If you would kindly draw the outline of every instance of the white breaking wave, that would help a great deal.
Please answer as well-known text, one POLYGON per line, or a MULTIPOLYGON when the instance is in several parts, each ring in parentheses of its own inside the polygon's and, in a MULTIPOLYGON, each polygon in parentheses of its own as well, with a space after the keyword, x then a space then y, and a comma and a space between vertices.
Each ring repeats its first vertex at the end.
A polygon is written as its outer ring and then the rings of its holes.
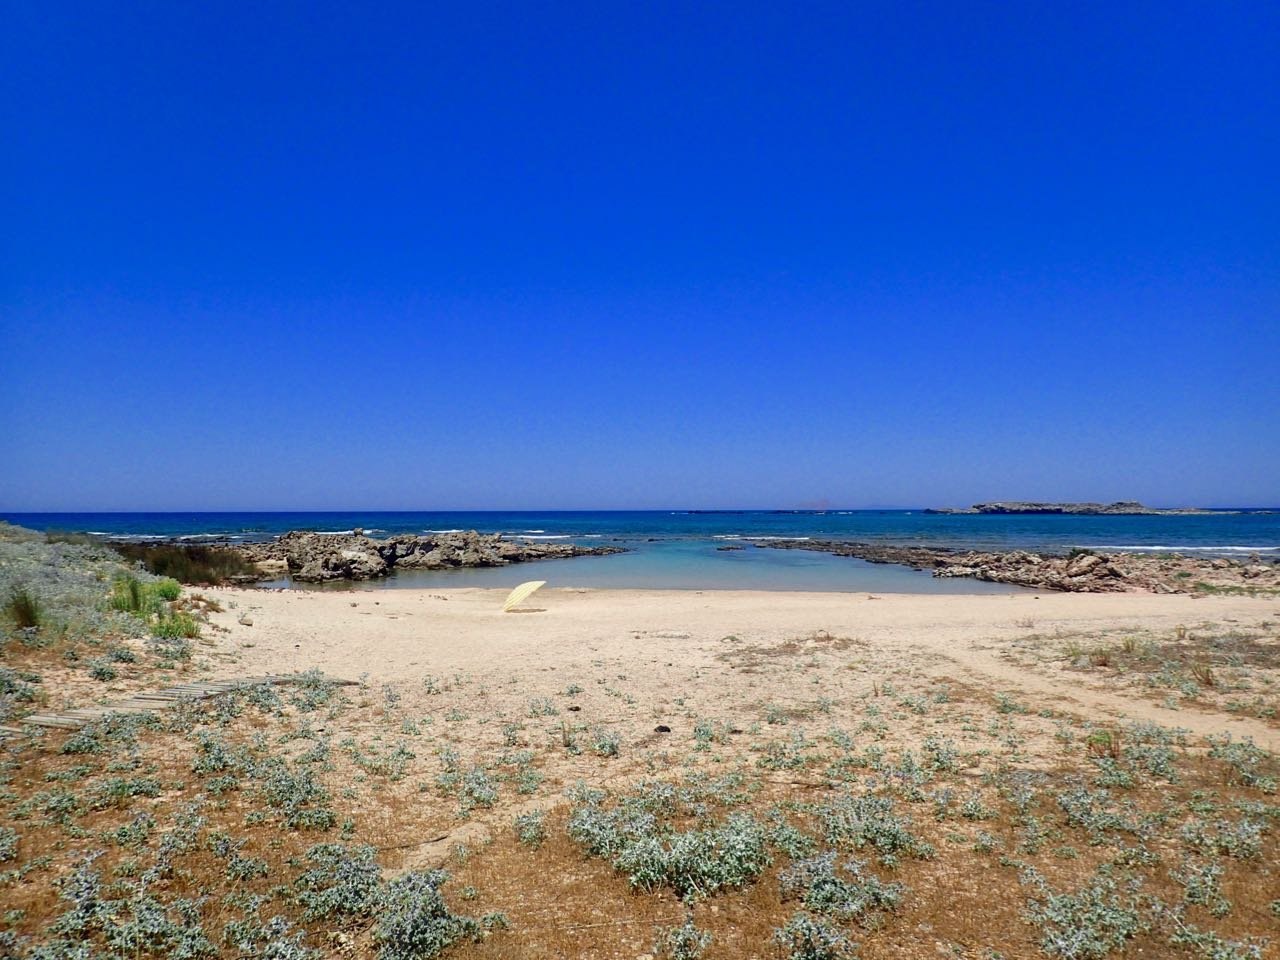
POLYGON ((1280 546, 1181 546, 1159 545, 1098 545, 1088 549, 1132 551, 1171 552, 1234 552, 1249 553, 1272 552, 1280 551, 1280 546))
POLYGON ((350 535, 354 534, 353 528, 348 530, 328 531, 314 531, 318 535, 350 535))
POLYGON ((813 538, 806 536, 752 535, 735 535, 713 535, 712 539, 723 540, 741 540, 745 539, 753 541, 807 541, 813 538))
POLYGON ((459 528, 454 528, 450 529, 427 529, 423 531, 424 533, 443 534, 459 533, 464 532, 459 528))
POLYGON ((522 531, 527 534, 544 534, 546 531, 542 529, 530 529, 528 530, 522 531))
POLYGON ((541 535, 519 534, 517 538, 529 540, 554 540, 569 539, 571 535, 541 535))

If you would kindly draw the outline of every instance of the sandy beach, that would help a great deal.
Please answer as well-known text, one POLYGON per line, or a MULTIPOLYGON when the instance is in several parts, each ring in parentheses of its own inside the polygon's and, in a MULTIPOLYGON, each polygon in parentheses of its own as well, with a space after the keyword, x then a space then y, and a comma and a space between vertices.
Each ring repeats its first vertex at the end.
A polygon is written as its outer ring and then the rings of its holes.
POLYGON ((795 695, 784 677, 771 675, 766 689, 759 672, 744 672, 737 661, 822 633, 853 642, 854 654, 825 650, 841 696, 857 700, 879 679, 902 673, 985 684, 1085 715, 1152 720, 1206 734, 1232 732, 1274 749, 1278 742, 1276 726, 1215 710, 1164 707, 1093 678, 1019 664, 1008 652, 1020 638, 1040 637, 1060 647, 1069 637, 1169 632, 1206 623, 1249 624, 1280 618, 1280 602, 1272 598, 1075 594, 941 596, 735 591, 574 590, 544 588, 525 604, 525 612, 503 614, 504 590, 210 591, 229 609, 213 619, 223 629, 218 647, 237 656, 237 672, 274 673, 318 669, 335 676, 401 685, 410 703, 422 699, 422 678, 465 674, 499 689, 518 678, 518 697, 554 693, 571 680, 625 672, 629 691, 643 699, 653 717, 670 716, 673 696, 685 696, 683 712, 795 695), (237 622, 247 612, 253 626, 237 622))

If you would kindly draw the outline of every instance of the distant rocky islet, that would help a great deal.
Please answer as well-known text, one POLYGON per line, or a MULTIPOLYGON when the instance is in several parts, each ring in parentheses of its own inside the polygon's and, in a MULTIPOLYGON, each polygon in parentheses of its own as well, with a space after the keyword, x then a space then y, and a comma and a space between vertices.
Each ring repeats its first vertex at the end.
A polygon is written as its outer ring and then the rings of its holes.
POLYGON ((975 504, 969 507, 941 507, 925 509, 923 513, 938 515, 1051 515, 1055 514, 1082 516, 1177 516, 1218 514, 1234 512, 1191 507, 1173 508, 1153 508, 1136 501, 1118 501, 1110 503, 1090 502, 1060 502, 999 501, 975 504))

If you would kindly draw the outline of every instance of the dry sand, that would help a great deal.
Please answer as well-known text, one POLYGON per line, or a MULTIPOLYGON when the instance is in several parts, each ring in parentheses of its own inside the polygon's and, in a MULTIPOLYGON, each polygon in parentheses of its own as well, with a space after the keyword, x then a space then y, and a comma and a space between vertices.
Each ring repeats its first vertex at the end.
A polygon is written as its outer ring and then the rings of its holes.
POLYGON ((527 612, 502 613, 505 590, 466 589, 434 590, 372 588, 347 591, 269 591, 224 589, 209 592, 229 608, 213 620, 229 632, 219 634, 218 647, 238 653, 238 663, 219 672, 227 675, 319 669, 331 675, 402 687, 412 704, 424 678, 463 675, 482 684, 519 686, 514 697, 556 693, 568 683, 624 677, 626 691, 661 717, 674 696, 730 706, 787 695, 786 684, 752 669, 749 660, 778 650, 781 643, 822 633, 857 641, 859 657, 845 657, 850 674, 838 686, 851 697, 896 671, 986 685, 1079 715, 1151 720, 1204 735, 1224 732, 1251 736, 1268 750, 1280 747, 1276 727, 1263 721, 1185 705, 1176 709, 1088 685, 1060 671, 1033 669, 1004 654, 1008 643, 1031 634, 1051 638, 1130 631, 1171 632, 1181 625, 1265 623, 1280 618, 1280 600, 1263 598, 1133 594, 887 595, 750 591, 682 591, 545 589, 526 602, 527 612), (243 613, 254 621, 250 627, 238 622, 243 613))

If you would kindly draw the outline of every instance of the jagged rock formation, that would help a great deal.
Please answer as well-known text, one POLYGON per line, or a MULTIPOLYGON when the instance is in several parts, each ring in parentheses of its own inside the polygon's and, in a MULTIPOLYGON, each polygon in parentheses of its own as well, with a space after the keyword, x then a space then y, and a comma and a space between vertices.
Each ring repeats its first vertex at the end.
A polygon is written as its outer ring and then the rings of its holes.
POLYGON ((931 570, 935 577, 966 577, 1056 591, 1186 593, 1229 591, 1280 593, 1280 560, 1263 561, 1256 556, 1243 561, 1222 558, 1185 557, 1177 554, 1154 555, 1127 553, 1102 554, 1089 551, 1074 551, 1064 557, 1018 550, 1005 552, 965 551, 926 547, 907 547, 855 542, 813 540, 809 541, 761 541, 753 544, 758 547, 813 550, 880 563, 904 564, 919 570, 931 570))
POLYGON ((381 540, 368 537, 359 531, 349 534, 324 534, 293 530, 270 542, 234 546, 260 569, 265 577, 287 574, 296 580, 312 582, 373 579, 386 576, 396 569, 438 570, 462 567, 487 567, 539 560, 626 552, 615 546, 586 547, 564 543, 532 543, 469 531, 418 536, 400 535, 381 540))
POLYGON ((1232 511, 1211 511, 1200 508, 1152 508, 1135 501, 1120 501, 1107 504, 1092 502, 1070 503, 1058 503, 1007 501, 1003 502, 980 503, 966 508, 932 508, 924 510, 925 514, 995 514, 999 515, 1022 514, 1111 515, 1193 515, 1228 512, 1232 511))

